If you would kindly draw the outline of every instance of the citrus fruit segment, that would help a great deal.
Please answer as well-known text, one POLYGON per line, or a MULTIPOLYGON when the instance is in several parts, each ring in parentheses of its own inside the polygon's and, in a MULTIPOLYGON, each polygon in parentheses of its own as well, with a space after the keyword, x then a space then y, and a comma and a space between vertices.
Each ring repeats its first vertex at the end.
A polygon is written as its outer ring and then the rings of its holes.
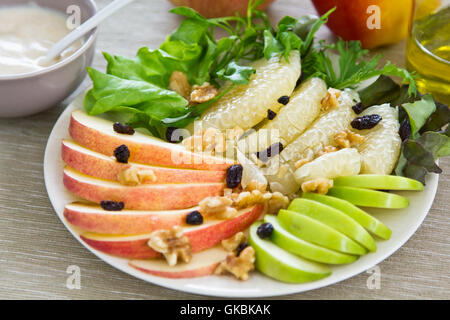
POLYGON ((263 58, 252 63, 251 66, 257 71, 251 78, 249 83, 245 85, 236 85, 204 113, 201 119, 203 128, 210 127, 214 127, 221 130, 230 129, 238 126, 245 130, 254 126, 266 118, 269 109, 277 113, 282 105, 277 100, 283 96, 290 96, 295 88, 298 79, 300 75, 300 61, 299 52, 295 50, 290 53, 289 62, 285 59, 277 56, 267 60, 263 58))
POLYGON ((398 132, 399 128, 398 115, 398 110, 392 107, 388 104, 382 104, 384 105, 370 107, 363 112, 360 116, 377 114, 383 118, 376 126, 371 129, 359 130, 354 131, 365 136, 364 142, 358 146, 358 151, 360 152, 362 159, 361 173, 366 174, 390 174, 394 168, 399 156, 401 147, 401 139, 398 132))

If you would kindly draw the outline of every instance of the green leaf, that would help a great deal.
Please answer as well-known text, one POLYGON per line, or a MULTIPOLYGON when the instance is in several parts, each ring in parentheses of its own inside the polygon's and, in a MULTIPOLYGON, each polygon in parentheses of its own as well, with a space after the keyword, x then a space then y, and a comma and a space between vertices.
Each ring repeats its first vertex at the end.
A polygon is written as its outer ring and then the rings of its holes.
POLYGON ((408 92, 411 96, 417 92, 414 76, 407 71, 396 67, 389 62, 380 69, 378 65, 381 56, 377 55, 367 60, 368 50, 363 50, 359 41, 346 41, 339 39, 336 43, 332 43, 328 45, 321 44, 315 53, 311 53, 317 63, 313 64, 309 63, 307 68, 303 68, 306 79, 313 76, 322 78, 331 87, 339 89, 350 88, 354 88, 361 82, 376 76, 385 75, 397 76, 402 77, 402 82, 409 82, 408 92), (330 50, 338 53, 339 57, 339 70, 334 70, 332 62, 327 54, 330 50))
POLYGON ((223 69, 218 71, 217 73, 218 77, 224 80, 228 80, 236 84, 244 84, 248 83, 251 76, 251 75, 255 73, 255 69, 252 68, 247 66, 241 66, 236 63, 237 62, 232 61, 223 69))
POLYGON ((426 122, 430 115, 435 112, 436 106, 433 99, 431 95, 424 95, 422 99, 412 103, 406 103, 402 105, 403 109, 405 110, 408 115, 411 127, 411 136, 414 140, 418 135, 418 133, 421 128, 426 122))
POLYGON ((444 104, 435 101, 436 106, 436 110, 428 119, 426 123, 422 128, 420 131, 423 133, 423 132, 430 131, 437 131, 439 130, 450 122, 450 110, 448 106, 444 104))
POLYGON ((391 78, 387 76, 381 75, 376 81, 369 86, 359 91, 358 92, 362 103, 364 107, 369 107, 375 105, 379 105, 388 102, 390 102, 392 94, 398 92, 400 86, 394 82, 391 78))
POLYGON ((126 107, 134 107, 141 112, 150 113, 152 117, 166 117, 169 115, 176 115, 182 113, 187 105, 187 101, 176 93, 172 91, 163 89, 147 82, 136 80, 130 80, 119 78, 115 76, 102 73, 92 68, 87 68, 88 73, 94 83, 94 87, 90 90, 85 99, 85 108, 89 115, 96 115, 126 107))
POLYGON ((416 141, 420 144, 433 155, 434 159, 438 159, 440 157, 450 156, 450 138, 446 135, 436 132, 429 131, 431 132, 426 132, 420 137, 416 141))
POLYGON ((264 33, 264 57, 268 60, 275 56, 276 56, 280 54, 284 51, 284 47, 283 46, 273 35, 269 30, 265 30, 264 33))
POLYGON ((413 140, 409 140, 405 142, 404 149, 403 153, 408 162, 416 166, 425 168, 429 172, 440 173, 443 171, 435 164, 435 160, 433 156, 432 152, 429 151, 423 146, 418 142, 413 140))

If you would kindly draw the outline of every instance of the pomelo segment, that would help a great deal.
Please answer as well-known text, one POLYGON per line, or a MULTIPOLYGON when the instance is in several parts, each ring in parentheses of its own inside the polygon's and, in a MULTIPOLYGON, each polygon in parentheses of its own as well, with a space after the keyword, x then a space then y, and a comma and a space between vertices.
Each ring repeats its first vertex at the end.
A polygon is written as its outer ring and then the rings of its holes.
POLYGON ((372 129, 360 130, 352 129, 356 132, 365 136, 365 141, 357 147, 362 157, 361 174, 390 174, 393 170, 397 162, 400 153, 401 145, 401 139, 398 132, 399 128, 398 115, 398 109, 390 107, 389 103, 378 106, 373 106, 365 110, 360 116, 376 114, 381 116, 382 120, 372 129))
POLYGON ((201 120, 203 128, 210 127, 214 127, 221 130, 230 129, 238 126, 245 130, 251 128, 266 118, 268 109, 278 112, 282 105, 276 101, 282 96, 290 96, 295 88, 298 79, 300 75, 300 59, 298 51, 293 50, 290 55, 288 63, 284 58, 274 57, 269 60, 263 58, 252 63, 251 65, 256 71, 247 85, 236 85, 204 113, 201 120))

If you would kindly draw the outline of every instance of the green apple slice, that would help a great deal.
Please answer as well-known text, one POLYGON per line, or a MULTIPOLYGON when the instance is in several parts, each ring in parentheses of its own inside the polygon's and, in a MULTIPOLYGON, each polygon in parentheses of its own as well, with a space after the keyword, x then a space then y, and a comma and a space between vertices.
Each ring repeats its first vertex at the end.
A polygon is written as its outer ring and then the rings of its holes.
POLYGON ((345 235, 321 222, 311 218, 306 215, 297 212, 286 210, 280 210, 278 217, 279 223, 289 232, 303 240, 334 250, 345 253, 357 255, 363 255, 367 253, 366 249, 345 235))
POLYGON ((327 205, 312 200, 301 198, 299 198, 292 201, 288 208, 288 210, 301 213, 321 222, 351 238, 372 252, 376 251, 376 244, 372 236, 357 222, 355 220, 339 210, 327 205))
POLYGON ((264 221, 272 224, 274 228, 271 238, 272 242, 279 246, 281 248, 291 253, 313 261, 331 264, 345 264, 353 262, 357 260, 358 256, 345 254, 316 245, 310 242, 305 241, 293 235, 280 225, 276 217, 271 215, 265 215, 264 221))
POLYGON ((292 283, 303 283, 321 279, 330 275, 331 271, 327 266, 311 261, 302 258, 294 255, 282 249, 271 242, 272 241, 261 239, 256 233, 258 226, 263 222, 256 222, 250 227, 249 244, 254 248, 256 257, 255 264, 256 269, 268 276, 277 280, 292 283))
POLYGON ((425 189, 422 183, 416 180, 404 177, 399 176, 387 175, 365 174, 360 174, 360 175, 340 177, 334 179, 334 186, 345 186, 363 188, 371 189, 392 190, 404 190, 421 191, 425 189))
POLYGON ((358 188, 350 187, 333 187, 328 191, 327 195, 333 196, 342 199, 346 200, 350 202, 355 205, 369 207, 393 209, 406 208, 409 204, 409 200, 402 196, 385 192, 378 191, 367 189, 358 188))
POLYGON ((319 202, 337 209, 348 215, 373 234, 383 239, 387 240, 391 237, 392 232, 387 226, 377 219, 366 212, 347 201, 334 197, 313 193, 303 193, 302 197, 304 198, 313 200, 319 202))

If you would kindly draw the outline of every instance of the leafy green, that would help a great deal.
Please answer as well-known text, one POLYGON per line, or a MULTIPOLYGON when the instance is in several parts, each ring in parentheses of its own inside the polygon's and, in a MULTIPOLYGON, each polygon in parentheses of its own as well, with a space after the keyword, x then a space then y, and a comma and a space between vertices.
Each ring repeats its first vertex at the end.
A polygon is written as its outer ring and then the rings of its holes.
POLYGON ((426 123, 421 129, 421 133, 423 133, 429 131, 436 131, 441 130, 441 128, 450 122, 450 110, 448 106, 444 104, 437 102, 435 102, 436 106, 436 110, 428 119, 426 123))
POLYGON ((404 103, 402 106, 408 115, 409 118, 409 122, 411 126, 411 137, 415 139, 418 135, 419 131, 426 122, 429 117, 435 112, 436 106, 434 101, 431 95, 424 95, 421 100, 411 103, 404 103))
POLYGON ((443 126, 448 125, 448 117, 446 122, 441 116, 449 111, 444 111, 447 106, 441 105, 437 108, 436 104, 431 95, 420 96, 420 100, 413 102, 404 103, 402 107, 411 127, 410 138, 403 142, 400 157, 395 170, 396 175, 406 176, 420 181, 424 183, 427 172, 441 173, 443 171, 436 165, 435 160, 441 157, 450 156, 450 137, 444 132, 440 132, 443 126), (434 129, 431 131, 421 131, 427 124, 429 129, 434 129))
POLYGON ((309 62, 302 67, 306 78, 313 77, 317 77, 321 78, 331 87, 339 89, 349 88, 353 88, 363 81, 376 76, 385 75, 394 76, 402 78, 403 83, 409 83, 408 94, 413 96, 417 91, 414 75, 403 69, 397 67, 389 62, 380 68, 379 63, 381 56, 377 55, 368 60, 365 59, 370 51, 362 49, 360 41, 346 41, 339 39, 336 43, 332 43, 327 45, 321 41, 319 48, 311 52, 311 56, 308 58, 309 62), (338 60, 339 69, 335 70, 331 59, 328 52, 337 52, 339 57, 338 60))
POLYGON ((134 58, 115 56, 105 52, 104 56, 107 62, 107 75, 89 68, 89 73, 94 85, 85 98, 85 110, 92 115, 107 112, 122 112, 131 116, 129 124, 147 129, 154 135, 163 136, 164 128, 169 126, 184 127, 197 118, 216 101, 221 97, 224 93, 203 104, 187 106, 188 102, 176 93, 168 90, 170 78, 174 71, 180 71, 186 74, 190 85, 200 85, 208 81, 219 88, 225 82, 229 82, 233 85, 247 84, 255 70, 243 63, 265 57, 269 59, 275 55, 283 55, 287 60, 292 49, 305 52, 311 48, 315 32, 326 22, 326 18, 331 12, 327 13, 324 17, 315 19, 285 17, 278 23, 276 32, 271 26, 266 14, 256 8, 263 0, 254 1, 250 0, 246 17, 235 16, 211 19, 207 19, 192 9, 185 7, 174 8, 170 12, 186 17, 176 29, 155 51, 144 47, 139 50, 134 58), (220 28, 228 35, 216 41, 215 33, 220 28), (296 34, 294 30, 301 31, 302 37, 296 34))
POLYGON ((188 103, 183 97, 172 91, 163 89, 150 83, 142 81, 124 79, 111 75, 102 73, 94 69, 88 67, 87 71, 89 75, 93 80, 94 86, 88 93, 85 102, 85 107, 88 113, 92 115, 96 115, 111 111, 116 111, 117 108, 136 106, 136 114, 140 111, 145 112, 149 109, 154 109, 155 117, 167 116, 167 114, 180 113, 184 111, 188 103))

